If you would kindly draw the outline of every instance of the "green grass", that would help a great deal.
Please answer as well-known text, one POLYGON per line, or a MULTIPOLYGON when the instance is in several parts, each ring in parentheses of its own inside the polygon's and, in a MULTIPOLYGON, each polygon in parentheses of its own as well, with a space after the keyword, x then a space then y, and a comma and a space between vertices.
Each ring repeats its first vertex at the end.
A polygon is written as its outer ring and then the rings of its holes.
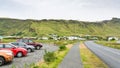
POLYGON ((34 41, 42 43, 47 43, 48 44, 49 43, 54 44, 58 46, 70 44, 72 44, 76 42, 79 42, 79 40, 34 40, 34 41))
POLYGON ((117 49, 120 49, 120 44, 115 41, 98 41, 95 43, 102 44, 104 46, 106 46, 117 49))
POLYGON ((84 67, 85 68, 108 68, 107 65, 106 65, 95 55, 85 46, 83 45, 85 44, 81 44, 80 47, 80 53, 81 57, 84 67))
POLYGON ((93 35, 108 36, 119 36, 120 32, 119 29, 120 31, 120 21, 119 19, 109 20, 109 21, 105 23, 106 22, 97 23, 99 22, 86 22, 74 20, 22 20, 14 19, 4 18, 0 18, 0 35, 7 36, 11 35, 18 36, 31 36, 36 37, 49 36, 49 34, 56 34, 60 36, 78 35, 93 35))
POLYGON ((14 42, 18 40, 16 39, 2 39, 2 42, 5 43, 14 42))
POLYGON ((57 68, 59 64, 63 59, 65 55, 66 55, 69 50, 70 49, 67 49, 63 51, 59 51, 55 52, 55 54, 57 58, 55 61, 48 64, 49 63, 44 62, 41 64, 39 65, 38 63, 39 68, 57 68))
MULTIPOLYGON (((52 44, 60 46, 60 45, 64 45, 71 44, 75 42, 78 42, 80 40, 71 40, 73 41, 69 40, 32 40, 39 43, 43 43, 52 44)), ((15 42, 18 40, 16 39, 2 39, 3 44, 4 43, 15 42)))

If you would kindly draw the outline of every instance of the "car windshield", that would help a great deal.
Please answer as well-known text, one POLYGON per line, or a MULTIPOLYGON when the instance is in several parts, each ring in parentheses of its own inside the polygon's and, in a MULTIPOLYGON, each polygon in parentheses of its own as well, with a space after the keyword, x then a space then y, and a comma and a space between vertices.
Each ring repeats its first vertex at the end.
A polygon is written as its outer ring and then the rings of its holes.
POLYGON ((27 44, 20 42, 21 47, 22 46, 26 46, 27 44))
POLYGON ((35 43, 31 40, 29 40, 29 43, 35 43))
POLYGON ((12 43, 10 43, 16 46, 18 46, 18 43, 14 42, 12 43))
POLYGON ((16 48, 18 47, 12 44, 10 44, 11 46, 16 48))

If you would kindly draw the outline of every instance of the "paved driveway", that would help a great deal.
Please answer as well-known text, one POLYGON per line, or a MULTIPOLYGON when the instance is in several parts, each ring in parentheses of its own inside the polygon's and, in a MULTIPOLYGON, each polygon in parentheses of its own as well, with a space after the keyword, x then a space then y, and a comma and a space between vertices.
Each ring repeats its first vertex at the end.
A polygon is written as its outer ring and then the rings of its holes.
POLYGON ((74 44, 68 53, 58 67, 59 68, 83 68, 82 62, 80 56, 80 48, 79 47, 80 43, 75 43, 77 44, 74 44))

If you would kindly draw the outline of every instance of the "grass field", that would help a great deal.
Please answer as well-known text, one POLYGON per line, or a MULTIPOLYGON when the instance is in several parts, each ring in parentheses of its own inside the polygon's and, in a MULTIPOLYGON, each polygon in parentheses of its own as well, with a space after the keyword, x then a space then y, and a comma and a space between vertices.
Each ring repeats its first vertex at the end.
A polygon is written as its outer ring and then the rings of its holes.
POLYGON ((22 20, 18 19, 4 18, 0 18, 0 36, 23 36, 21 37, 25 36, 38 37, 47 36, 48 38, 49 34, 57 34, 59 36, 63 36, 80 35, 92 35, 97 36, 95 35, 100 36, 119 36, 120 32, 119 29, 120 31, 120 19, 112 19, 105 22, 106 21, 96 22, 92 22, 72 20, 53 20, 55 19, 49 20, 22 20))
POLYGON ((97 41, 96 43, 106 46, 117 49, 120 49, 120 44, 118 43, 116 42, 118 41, 97 41))

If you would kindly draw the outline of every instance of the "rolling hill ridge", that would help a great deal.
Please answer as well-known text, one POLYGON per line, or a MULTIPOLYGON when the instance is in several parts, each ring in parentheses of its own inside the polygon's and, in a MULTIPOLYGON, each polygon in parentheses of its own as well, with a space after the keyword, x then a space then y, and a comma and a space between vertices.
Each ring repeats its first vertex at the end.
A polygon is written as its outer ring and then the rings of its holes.
POLYGON ((73 20, 56 20, 52 19, 46 20, 48 19, 38 20, 34 20, 30 19, 24 20, 17 19, 5 18, 0 18, 0 35, 4 35, 21 36, 45 36, 49 34, 57 34, 61 36, 66 35, 94 35, 111 36, 119 36, 120 32, 120 19, 118 18, 113 18, 110 20, 106 20, 99 22, 88 22, 73 20))

